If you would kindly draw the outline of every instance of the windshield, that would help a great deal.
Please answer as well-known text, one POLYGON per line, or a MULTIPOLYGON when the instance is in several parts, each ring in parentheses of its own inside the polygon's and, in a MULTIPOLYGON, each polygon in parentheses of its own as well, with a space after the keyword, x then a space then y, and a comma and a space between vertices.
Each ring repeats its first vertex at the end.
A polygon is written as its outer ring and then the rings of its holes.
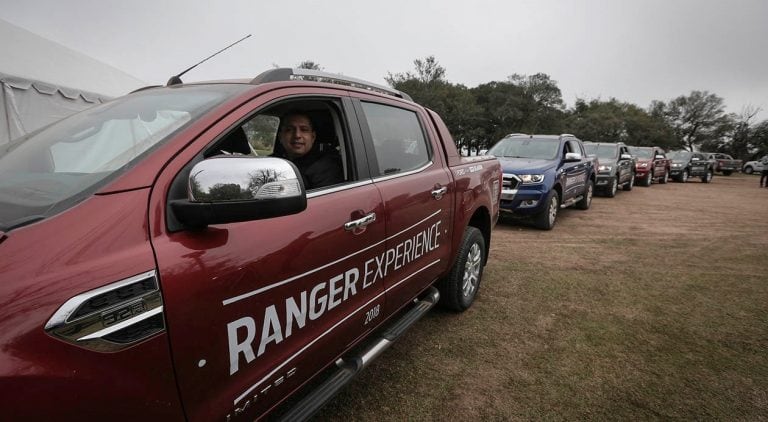
POLYGON ((667 154, 667 158, 677 161, 689 161, 691 157, 692 153, 687 151, 675 151, 667 154))
POLYGON ((585 150, 588 155, 594 155, 599 158, 606 159, 613 159, 617 158, 618 154, 618 149, 616 144, 584 144, 585 150))
POLYGON ((557 139, 531 138, 505 138, 501 140, 490 149, 488 153, 497 157, 525 158, 553 160, 558 156, 560 141, 557 139))
POLYGON ((89 109, 57 122, 24 138, 17 139, 0 150, 0 230, 7 230, 48 217, 73 205, 91 194, 103 180, 134 162, 148 150, 168 139, 170 135, 235 93, 247 88, 237 85, 217 85, 213 86, 194 86, 172 89, 149 90, 125 96, 89 109))
POLYGON ((635 156, 639 158, 647 159, 651 159, 653 155, 653 148, 641 147, 632 147, 630 150, 633 156, 635 156))

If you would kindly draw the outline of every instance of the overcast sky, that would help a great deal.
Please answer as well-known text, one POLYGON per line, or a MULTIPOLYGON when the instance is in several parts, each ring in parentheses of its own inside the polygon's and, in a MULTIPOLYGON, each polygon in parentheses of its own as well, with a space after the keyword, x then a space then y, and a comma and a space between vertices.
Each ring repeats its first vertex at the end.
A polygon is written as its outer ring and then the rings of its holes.
POLYGON ((707 90, 724 98, 729 111, 739 113, 744 106, 762 107, 761 120, 768 116, 768 0, 602 0, 546 1, 488 0, 458 2, 447 0, 393 0, 372 2, 363 0, 285 1, 235 0, 227 1, 161 0, 102 1, 70 0, 0 0, 0 18, 116 67, 151 84, 163 83, 171 76, 247 34, 254 36, 185 75, 184 81, 252 77, 274 65, 294 66, 304 60, 316 61, 328 72, 341 73, 383 84, 386 74, 413 70, 413 59, 434 55, 447 70, 447 80, 472 87, 485 82, 505 80, 508 75, 544 72, 557 82, 569 106, 577 99, 614 98, 646 107, 655 99, 666 101, 694 90, 707 90))

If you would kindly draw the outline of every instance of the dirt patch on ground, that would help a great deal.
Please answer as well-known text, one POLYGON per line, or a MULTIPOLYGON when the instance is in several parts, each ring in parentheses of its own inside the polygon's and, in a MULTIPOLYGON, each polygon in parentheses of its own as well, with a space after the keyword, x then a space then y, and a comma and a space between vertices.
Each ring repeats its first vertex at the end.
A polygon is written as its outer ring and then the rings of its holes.
POLYGON ((660 418, 765 420, 768 416, 768 223, 768 189, 758 189, 758 176, 734 175, 729 177, 717 176, 710 185, 699 182, 658 184, 620 193, 614 198, 596 197, 590 210, 563 209, 553 231, 540 231, 526 225, 504 222, 494 229, 490 258, 476 304, 462 315, 435 310, 412 329, 318 415, 319 420, 414 420, 615 419, 660 418))

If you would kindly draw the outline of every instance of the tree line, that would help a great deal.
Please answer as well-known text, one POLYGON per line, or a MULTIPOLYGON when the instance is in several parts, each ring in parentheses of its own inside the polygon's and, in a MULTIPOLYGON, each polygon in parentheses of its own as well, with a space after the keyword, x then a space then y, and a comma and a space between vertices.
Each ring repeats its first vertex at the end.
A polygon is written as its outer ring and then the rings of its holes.
POLYGON ((442 116, 454 137, 458 147, 476 150, 486 149, 509 133, 551 134, 572 133, 584 141, 603 142, 621 142, 636 146, 658 146, 668 150, 682 149, 725 153, 747 161, 768 154, 768 120, 753 121, 760 109, 747 106, 741 114, 726 113, 723 98, 707 91, 694 91, 665 102, 660 100, 653 101, 647 109, 615 99, 578 99, 572 107, 566 107, 557 83, 544 73, 529 75, 512 74, 503 81, 492 81, 472 88, 446 81, 446 69, 432 56, 414 60, 415 70, 402 73, 388 73, 385 79, 393 88, 408 93, 416 102, 433 110, 442 116))

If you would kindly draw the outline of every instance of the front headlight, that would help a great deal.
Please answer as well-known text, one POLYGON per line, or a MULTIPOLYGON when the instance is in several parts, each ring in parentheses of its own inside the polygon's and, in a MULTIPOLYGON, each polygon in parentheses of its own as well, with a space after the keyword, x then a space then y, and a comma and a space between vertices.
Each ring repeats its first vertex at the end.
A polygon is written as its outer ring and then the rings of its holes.
POLYGON ((519 175, 520 178, 523 184, 530 184, 541 183, 544 179, 544 175, 542 174, 525 174, 523 175, 519 175))
POLYGON ((612 166, 608 165, 600 165, 598 168, 598 172, 602 172, 600 173, 607 172, 611 172, 612 170, 612 166))

